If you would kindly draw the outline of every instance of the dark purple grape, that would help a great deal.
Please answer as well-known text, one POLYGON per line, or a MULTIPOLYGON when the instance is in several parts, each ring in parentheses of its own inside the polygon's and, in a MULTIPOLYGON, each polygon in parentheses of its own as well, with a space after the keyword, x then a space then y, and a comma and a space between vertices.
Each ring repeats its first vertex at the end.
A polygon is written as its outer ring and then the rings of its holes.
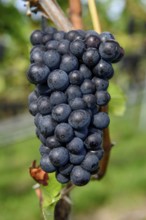
POLYGON ((69 40, 70 41, 76 40, 75 39, 79 34, 76 30, 72 30, 70 31, 65 34, 65 38, 69 40))
POLYGON ((50 160, 54 166, 60 167, 63 166, 68 163, 69 159, 69 154, 68 150, 64 147, 56 147, 58 148, 54 148, 50 151, 49 156, 50 160))
POLYGON ((95 36, 99 37, 99 35, 96 31, 92 30, 87 30, 89 31, 86 31, 85 37, 86 39, 91 36, 95 36))
POLYGON ((90 36, 86 38, 86 45, 87 47, 98 48, 100 44, 101 41, 99 36, 91 35, 90 36))
POLYGON ((100 79, 102 78, 93 77, 92 82, 94 82, 95 86, 96 86, 96 90, 98 91, 107 90, 107 89, 109 85, 109 81, 108 80, 100 79))
POLYGON ((52 40, 53 38, 52 34, 44 34, 42 39, 42 43, 45 45, 48 41, 52 40))
POLYGON ((83 96, 83 99, 89 109, 92 109, 96 107, 96 99, 95 95, 91 94, 87 94, 83 96))
POLYGON ((110 96, 108 92, 106 91, 97 91, 95 95, 96 97, 96 101, 97 105, 102 106, 106 105, 106 103, 107 105, 110 100, 110 96))
POLYGON ((87 52, 84 52, 83 57, 82 56, 83 61, 88 67, 92 67, 96 65, 100 59, 100 56, 97 49, 93 48, 89 48, 85 51, 87 52))
POLYGON ((91 79, 92 77, 92 73, 88 67, 84 64, 81 64, 79 70, 83 76, 85 80, 86 79, 91 79))
POLYGON ((50 114, 52 110, 52 106, 51 106, 49 97, 45 96, 40 96, 38 99, 38 112, 43 115, 45 115, 50 114))
POLYGON ((82 73, 80 71, 76 70, 75 70, 69 73, 69 79, 71 84, 75 85, 79 85, 83 82, 84 78, 82 73))
POLYGON ((73 98, 70 102, 69 100, 69 104, 72 109, 72 110, 85 109, 86 109, 87 106, 85 101, 83 99, 79 97, 78 97, 74 99, 73 98))
POLYGON ((31 40, 32 45, 37 45, 42 43, 43 34, 42 33, 40 30, 36 30, 31 34, 30 38, 30 42, 31 40))
POLYGON ((38 127, 41 133, 42 134, 46 137, 52 135, 54 131, 57 124, 52 118, 50 115, 46 115, 41 117, 38 119, 38 127))
POLYGON ((113 35, 109 32, 102 32, 100 35, 100 37, 101 41, 106 42, 104 41, 110 40, 114 40, 115 39, 113 35))
POLYGON ((49 173, 56 171, 56 168, 51 162, 48 154, 44 154, 41 159, 40 164, 41 168, 46 172, 49 173))
POLYGON ((68 73, 74 70, 77 70, 79 65, 78 60, 74 55, 70 54, 66 54, 62 56, 62 59, 60 65, 60 69, 68 73))
POLYGON ((71 107, 68 105, 63 103, 58 105, 57 105, 53 108, 52 113, 52 117, 55 121, 59 122, 63 122, 67 121, 68 118, 71 112, 71 107))
POLYGON ((64 39, 65 33, 64 31, 57 31, 56 34, 55 32, 53 36, 54 40, 58 40, 59 41, 63 39, 64 39))
POLYGON ((50 68, 53 69, 57 69, 59 66, 61 58, 60 54, 56 51, 54 50, 48 50, 50 51, 46 51, 43 56, 44 63, 50 68))
POLYGON ((86 139, 84 143, 85 143, 86 148, 90 150, 95 150, 99 148, 102 142, 102 136, 98 133, 94 133, 90 135, 86 138, 86 139))
POLYGON ((78 154, 82 153, 82 152, 84 149, 84 142, 82 141, 83 140, 77 137, 76 137, 72 139, 71 142, 68 143, 66 147, 67 147, 67 148, 70 152, 70 153, 74 154, 78 154))
POLYGON ((38 84, 36 87, 36 89, 39 94, 40 95, 49 96, 50 95, 52 91, 45 82, 44 84, 38 84))
POLYGON ((67 87, 69 83, 69 79, 67 73, 65 71, 58 69, 57 69, 53 71, 49 74, 47 82, 48 82, 49 89, 50 88, 56 90, 60 90, 62 91, 67 88, 67 87))
POLYGON ((57 32, 56 28, 52 27, 48 26, 50 27, 46 27, 44 31, 45 33, 50 34, 55 34, 53 33, 57 32))
POLYGON ((62 184, 68 183, 70 180, 71 179, 67 176, 63 175, 62 174, 57 172, 56 174, 56 178, 58 181, 59 182, 62 184))
POLYGON ((70 177, 71 178, 71 182, 76 185, 78 186, 82 186, 86 184, 90 181, 90 173, 82 168, 83 167, 77 166, 75 166, 72 170, 70 177))
POLYGON ((39 49, 37 50, 33 50, 30 55, 30 59, 31 63, 38 62, 38 63, 42 63, 43 61, 43 52, 40 48, 40 51, 39 49))
POLYGON ((72 42, 71 41, 70 48, 71 53, 77 57, 82 57, 83 53, 85 50, 85 45, 83 41, 81 40, 76 40, 72 42))
POLYGON ((68 121, 71 126, 75 129, 81 129, 89 125, 90 123, 91 118, 89 113, 87 111, 83 110, 74 110, 70 115, 68 121))
POLYGON ((51 149, 56 148, 61 146, 59 142, 58 141, 55 136, 50 136, 46 138, 46 146, 50 148, 51 149))
POLYGON ((74 138, 74 133, 73 129, 69 124, 65 123, 61 123, 57 125, 55 129, 55 133, 56 137, 57 138, 59 142, 63 143, 67 143, 72 140, 73 136, 74 138))
POLYGON ((88 152, 85 157, 81 164, 81 167, 91 173, 92 172, 96 171, 99 165, 99 160, 97 156, 93 153, 92 152, 88 152))
POLYGON ((28 109, 29 107, 29 113, 30 111, 31 115, 35 116, 38 112, 38 102, 36 101, 32 101, 34 102, 29 103, 28 109))
POLYGON ((68 99, 68 101, 70 101, 76 98, 82 97, 82 93, 79 87, 79 86, 74 85, 70 85, 67 89, 65 93, 68 99))
POLYGON ((84 148, 79 154, 75 154, 69 153, 70 161, 71 164, 75 165, 79 165, 84 159, 86 155, 86 151, 84 148))
POLYGON ((113 76, 114 72, 113 68, 111 64, 107 62, 102 59, 101 59, 97 65, 93 68, 93 72, 95 75, 96 76, 103 79, 111 79, 113 76))
POLYGON ((49 154, 50 152, 50 148, 49 148, 46 146, 42 144, 41 145, 39 149, 41 155, 43 156, 45 154, 49 154))
POLYGON ((66 39, 62 40, 59 42, 58 48, 58 52, 63 55, 63 54, 67 54, 69 51, 69 49, 70 41, 66 39))
POLYGON ((51 93, 50 100, 51 105, 54 106, 59 105, 57 104, 67 103, 67 97, 63 92, 59 91, 55 91, 51 93))
POLYGON ((81 92, 84 94, 90 94, 95 93, 96 89, 95 88, 95 84, 89 79, 85 79, 83 83, 81 85, 81 92))
POLYGON ((51 40, 47 42, 46 45, 46 49, 49 50, 57 50, 59 43, 59 41, 55 40, 51 40))
POLYGON ((40 63, 34 63, 36 64, 31 64, 27 73, 28 80, 32 83, 34 84, 38 84, 38 83, 40 84, 45 83, 50 72, 49 68, 45 65, 40 63))
POLYGON ((93 123, 95 127, 99 129, 103 129, 107 127, 108 127, 108 126, 110 122, 110 120, 108 114, 104 112, 100 112, 96 114, 95 114, 93 119, 93 123))

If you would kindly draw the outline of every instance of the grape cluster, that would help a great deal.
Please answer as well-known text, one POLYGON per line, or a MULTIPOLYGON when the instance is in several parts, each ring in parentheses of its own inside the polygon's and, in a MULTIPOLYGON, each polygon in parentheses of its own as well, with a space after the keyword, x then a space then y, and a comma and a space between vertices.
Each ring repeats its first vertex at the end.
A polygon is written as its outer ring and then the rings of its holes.
POLYGON ((103 136, 103 129, 108 127, 110 120, 108 114, 101 111, 101 107, 107 105, 110 99, 110 95, 107 91, 109 84, 109 80, 113 77, 114 71, 111 63, 116 63, 123 57, 123 50, 110 32, 104 32, 99 34, 92 30, 88 31, 78 30, 72 30, 66 33, 63 31, 58 31, 52 27, 47 27, 44 31, 38 30, 33 32, 30 38, 33 47, 30 53, 30 60, 31 64, 27 73, 27 77, 30 82, 35 85, 35 90, 30 94, 28 99, 30 112, 34 117, 34 122, 36 126, 36 133, 41 142, 40 150, 41 158, 40 164, 43 170, 48 173, 52 172, 56 172, 56 179, 61 183, 66 183, 70 181, 74 184, 80 186, 87 184, 89 182, 91 175, 97 173, 100 161, 103 156, 102 142, 103 136))

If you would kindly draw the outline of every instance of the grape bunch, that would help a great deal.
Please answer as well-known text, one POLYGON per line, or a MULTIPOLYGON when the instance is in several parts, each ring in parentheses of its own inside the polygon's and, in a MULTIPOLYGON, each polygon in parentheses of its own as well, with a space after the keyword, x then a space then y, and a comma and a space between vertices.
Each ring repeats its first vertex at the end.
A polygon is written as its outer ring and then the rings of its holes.
POLYGON ((32 34, 30 38, 33 47, 30 53, 30 60, 31 64, 27 73, 27 77, 31 84, 35 84, 35 90, 28 96, 29 110, 34 117, 34 122, 36 126, 36 134, 41 142, 40 151, 41 157, 40 166, 46 173, 56 172, 56 179, 63 184, 70 181, 77 186, 85 185, 89 182, 91 175, 97 173, 99 166, 99 162, 103 156, 104 151, 102 147, 103 133, 103 129, 108 127, 110 120, 108 114, 101 111, 101 107, 107 105, 110 99, 110 95, 107 91, 109 84, 109 80, 113 77, 114 71, 111 63, 115 63, 121 60, 124 53, 122 49, 111 33, 105 32, 99 34, 92 30, 87 31, 79 30, 72 30, 68 32, 59 31, 52 27, 46 27, 43 31, 39 30, 35 30, 32 34))

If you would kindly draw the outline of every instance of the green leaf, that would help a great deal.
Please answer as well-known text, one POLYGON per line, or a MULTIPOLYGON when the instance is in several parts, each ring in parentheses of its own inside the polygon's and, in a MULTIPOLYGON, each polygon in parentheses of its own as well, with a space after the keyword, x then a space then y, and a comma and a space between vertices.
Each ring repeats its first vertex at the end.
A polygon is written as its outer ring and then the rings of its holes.
POLYGON ((62 185, 56 180, 55 175, 56 174, 52 173, 50 175, 49 173, 49 178, 48 185, 46 186, 41 186, 43 197, 43 201, 42 208, 44 219, 47 220, 47 219, 52 220, 54 219, 54 209, 57 202, 60 198, 60 192, 62 188, 62 185))
POLYGON ((111 97, 111 99, 109 105, 109 112, 117 116, 122 116, 124 113, 126 109, 126 98, 123 92, 119 86, 118 87, 115 83, 111 83, 111 81, 109 87, 108 92, 110 93, 111 97))

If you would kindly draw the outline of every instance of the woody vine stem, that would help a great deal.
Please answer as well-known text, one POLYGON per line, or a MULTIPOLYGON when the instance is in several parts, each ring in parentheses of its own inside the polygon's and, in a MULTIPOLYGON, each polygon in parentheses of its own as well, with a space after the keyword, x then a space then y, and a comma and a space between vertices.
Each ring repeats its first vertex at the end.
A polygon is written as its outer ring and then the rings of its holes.
MULTIPOLYGON (((69 19, 67 18, 62 10, 58 4, 56 0, 25 0, 26 2, 25 4, 27 8, 27 15, 31 16, 31 12, 36 12, 40 11, 44 17, 51 20, 55 24, 57 28, 62 30, 67 31, 74 29, 83 29, 82 13, 82 9, 80 0, 68 0, 69 2, 69 19)), ((55 220, 68 220, 70 213, 71 209, 71 205, 69 197, 69 193, 71 189, 72 191, 73 186, 70 182, 63 190, 61 194, 61 198, 57 203, 55 208, 54 217, 55 220)), ((107 169, 110 155, 110 151, 112 146, 110 138, 109 128, 105 128, 107 129, 104 129, 103 138, 103 142, 104 154, 103 158, 100 163, 100 167, 98 173, 92 177, 95 180, 99 180, 104 176, 107 169)), ((95 30, 99 33, 101 32, 101 27, 95 3, 95 0, 88 0, 88 4, 91 15, 92 22, 95 30)), ((108 112, 108 106, 106 106, 101 108, 101 111, 106 112, 108 112)))

